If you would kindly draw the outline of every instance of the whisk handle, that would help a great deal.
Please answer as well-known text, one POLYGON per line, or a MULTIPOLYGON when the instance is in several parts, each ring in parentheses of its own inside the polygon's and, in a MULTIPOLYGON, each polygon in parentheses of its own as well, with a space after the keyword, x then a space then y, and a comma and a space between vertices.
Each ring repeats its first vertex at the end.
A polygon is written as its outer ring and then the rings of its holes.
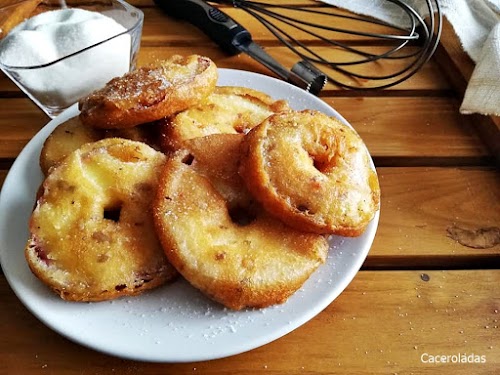
POLYGON ((227 53, 234 55, 242 52, 236 46, 245 41, 252 41, 251 35, 246 29, 231 18, 225 13, 201 0, 154 0, 156 4, 171 16, 188 21, 195 26, 199 28, 223 49, 227 53))

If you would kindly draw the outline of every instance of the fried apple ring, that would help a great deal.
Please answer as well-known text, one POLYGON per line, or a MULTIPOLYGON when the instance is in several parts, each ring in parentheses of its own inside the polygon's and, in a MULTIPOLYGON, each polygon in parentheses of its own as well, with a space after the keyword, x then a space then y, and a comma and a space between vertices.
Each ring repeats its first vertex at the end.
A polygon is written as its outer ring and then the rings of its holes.
POLYGON ((85 125, 104 129, 133 127, 137 125, 154 121, 172 115, 198 103, 209 95, 214 90, 218 77, 217 68, 214 62, 207 57, 192 55, 186 57, 175 55, 170 58, 157 64, 139 68, 120 77, 114 78, 101 89, 94 92, 79 102, 81 120, 85 125))
POLYGON ((361 138, 353 129, 334 118, 317 111, 305 110, 273 115, 249 132, 245 137, 240 173, 252 193, 269 212, 293 227, 317 233, 330 233, 345 236, 357 236, 362 233, 379 208, 380 190, 376 172, 372 169, 368 152, 361 138))
POLYGON ((257 125, 270 115, 274 113, 290 109, 286 100, 275 100, 265 93, 249 88, 233 86, 216 87, 214 92, 199 104, 179 113, 164 123, 162 134, 162 144, 165 151, 180 149, 186 140, 209 135, 222 133, 235 134, 247 133, 252 128, 257 125))
POLYGON ((163 154, 142 143, 123 139, 109 138, 93 143, 86 144, 69 155, 59 164, 53 168, 43 184, 29 223, 30 235, 25 251, 27 261, 33 273, 63 299, 75 301, 99 301, 137 294, 165 283, 176 275, 175 269, 168 263, 155 232, 150 204, 156 190, 159 173, 166 159, 163 154))
POLYGON ((247 307, 259 308, 282 303, 299 288, 326 258, 328 250, 328 244, 324 236, 294 230, 271 216, 254 201, 238 174, 238 162, 242 135, 226 134, 218 134, 187 141, 185 150, 179 151, 166 162, 157 195, 153 205, 156 228, 168 259, 190 283, 211 298, 229 308, 237 310, 247 307))
POLYGON ((50 168, 56 164, 69 154, 77 149, 84 144, 97 141, 104 138, 104 131, 84 126, 83 126, 79 117, 74 117, 55 128, 45 141, 42 148, 39 161, 41 169, 45 176, 47 176, 50 168))
POLYGON ((45 176, 47 176, 50 168, 58 163, 71 153, 86 143, 94 142, 106 138, 124 138, 145 143, 158 151, 160 147, 158 140, 159 138, 159 126, 152 124, 144 124, 131 128, 106 130, 88 127, 83 125, 79 116, 72 118, 56 127, 45 141, 40 154, 40 166, 45 176))

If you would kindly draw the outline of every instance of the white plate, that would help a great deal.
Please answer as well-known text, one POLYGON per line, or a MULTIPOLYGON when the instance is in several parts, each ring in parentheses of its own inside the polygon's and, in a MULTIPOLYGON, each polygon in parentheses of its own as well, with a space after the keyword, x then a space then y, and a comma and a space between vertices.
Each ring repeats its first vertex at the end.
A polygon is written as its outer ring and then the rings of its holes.
MULTIPOLYGON (((23 251, 28 235, 27 225, 34 201, 36 191, 42 180, 42 174, 38 165, 39 154, 44 140, 57 125, 78 114, 77 107, 73 106, 45 126, 27 145, 17 158, 5 180, 0 197, 0 259, 4 274, 15 293, 25 306, 47 326, 74 341, 94 349, 114 355, 135 360, 162 362, 189 362, 220 358, 244 352, 268 343, 288 333, 310 320, 332 302, 353 279, 367 255, 374 238, 378 222, 378 214, 361 237, 355 238, 332 237, 328 261, 317 270, 301 289, 284 304, 259 310, 230 311, 209 300, 182 280, 136 297, 107 302, 91 303, 66 302, 53 294, 32 275, 25 261, 23 251)), ((316 109, 345 121, 337 112, 318 98, 282 81, 254 73, 225 69, 220 69, 219 85, 236 85, 250 87, 267 93, 274 97, 287 99, 294 109, 316 109)))

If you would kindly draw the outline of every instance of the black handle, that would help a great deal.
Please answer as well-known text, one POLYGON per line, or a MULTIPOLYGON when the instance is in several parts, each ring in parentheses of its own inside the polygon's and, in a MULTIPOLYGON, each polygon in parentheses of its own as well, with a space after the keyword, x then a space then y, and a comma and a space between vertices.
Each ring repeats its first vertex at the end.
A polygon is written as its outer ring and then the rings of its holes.
POLYGON ((246 29, 220 10, 211 6, 204 1, 198 0, 154 0, 156 4, 168 14, 173 17, 185 20, 198 27, 227 53, 232 54, 237 54, 241 52, 237 45, 245 43, 251 42, 252 38, 250 33, 246 29))

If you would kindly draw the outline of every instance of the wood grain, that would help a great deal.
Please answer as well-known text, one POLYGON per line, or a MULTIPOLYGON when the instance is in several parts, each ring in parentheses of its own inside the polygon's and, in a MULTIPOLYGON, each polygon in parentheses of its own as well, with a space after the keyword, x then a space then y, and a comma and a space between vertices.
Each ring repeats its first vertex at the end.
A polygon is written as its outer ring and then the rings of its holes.
MULTIPOLYGON (((143 8, 145 23, 143 31, 143 40, 145 44, 173 43, 181 44, 190 38, 194 41, 203 41, 203 33, 194 26, 185 21, 170 17, 158 7, 143 8)), ((335 16, 312 15, 301 11, 282 9, 274 12, 287 16, 304 20, 314 18, 316 24, 333 27, 338 29, 357 32, 361 29, 369 33, 401 34, 391 28, 371 23, 358 24, 346 18, 335 16)), ((255 41, 264 45, 279 45, 279 41, 263 24, 243 10, 225 5, 222 10, 229 16, 248 30, 255 41)), ((317 28, 307 28, 311 31, 339 42, 350 44, 388 44, 379 38, 370 37, 341 32, 331 32, 317 28)), ((270 20, 295 38, 310 44, 322 43, 319 38, 272 19, 270 20)), ((334 12, 340 16, 353 15, 344 10, 338 9, 334 12)), ((327 11, 321 7, 315 7, 314 10, 327 11)))
MULTIPOLYGON (((207 38, 205 40, 194 45, 184 46, 142 46, 138 58, 138 65, 142 66, 169 57, 174 54, 189 55, 194 53, 210 57, 221 68, 229 68, 253 71, 259 73, 274 76, 269 70, 245 54, 230 56, 226 54, 207 38)), ((385 95, 391 91, 411 91, 414 96, 418 95, 421 90, 420 96, 429 95, 429 92, 449 91, 450 87, 435 63, 430 62, 411 78, 397 86, 383 92, 371 92, 366 95, 385 95)), ((363 64, 357 71, 364 74, 383 74, 401 69, 406 66, 407 62, 397 60, 382 62, 375 67, 363 64)), ((265 50, 272 56, 280 59, 283 66, 289 69, 299 61, 298 57, 285 47, 269 47, 265 50)), ((0 72, 0 91, 4 97, 13 96, 16 92, 18 97, 23 95, 20 91, 4 74, 0 72)), ((321 48, 326 58, 343 59, 345 53, 330 49, 321 48)), ((346 92, 329 83, 325 88, 323 95, 329 94, 331 90, 338 91, 337 95, 351 95, 353 92, 346 92)), ((367 47, 366 51, 377 52, 383 51, 385 47, 367 47)), ((337 73, 326 69, 325 73, 331 74, 336 79, 345 80, 337 73)), ((359 82, 359 86, 369 86, 374 83, 369 81, 359 82)), ((361 96, 363 93, 356 94, 361 96)))
POLYGON ((0 112, 0 158, 14 158, 34 135, 50 120, 34 103, 27 99, 2 99, 0 105, 2 108, 0 112))
POLYGON ((489 151, 482 145, 479 139, 467 117, 461 116, 458 111, 458 104, 454 98, 442 97, 398 97, 376 98, 369 97, 349 98, 327 97, 323 99, 346 118, 361 135, 373 156, 377 158, 396 156, 401 158, 411 157, 413 161, 420 160, 424 163, 426 158, 436 158, 440 162, 448 156, 480 158, 489 155, 489 151))
POLYGON ((484 249, 475 249, 462 245, 448 235, 447 229, 453 226, 471 230, 498 226, 500 221, 500 178, 495 169, 465 168, 424 168, 409 167, 403 168, 385 167, 378 170, 382 194, 380 220, 375 240, 364 266, 366 268, 432 268, 447 268, 500 267, 500 245, 484 249))
MULTIPOLYGON (((141 46, 140 64, 146 64, 157 58, 165 58, 175 53, 188 54, 195 53, 207 55, 214 59, 220 67, 237 67, 273 75, 268 70, 246 56, 228 57, 202 32, 194 26, 167 16, 158 7, 150 6, 143 9, 145 16, 141 46)), ((300 58, 284 47, 280 47, 280 43, 276 39, 268 30, 252 17, 241 10, 228 7, 224 9, 236 19, 240 20, 252 33, 255 41, 264 45, 271 56, 281 59, 284 66, 290 69, 300 58)), ((431 61, 414 77, 391 90, 449 90, 449 85, 437 69, 435 64, 431 61)), ((363 74, 379 74, 399 71, 410 62, 406 60, 386 60, 379 64, 363 64, 353 68, 355 72, 363 74)), ((353 57, 348 53, 334 48, 319 48, 318 51, 328 59, 334 61, 344 61, 353 57)), ((10 82, 2 73, 0 77, 0 95, 7 96, 22 95, 17 87, 10 82)), ((379 44, 377 40, 362 38, 345 34, 334 35, 334 40, 345 41, 349 43, 370 45, 379 44)), ((334 25, 340 28, 352 28, 349 20, 341 18, 334 25)), ((359 47, 368 52, 382 53, 387 47, 359 47)), ((366 24, 367 32, 385 31, 378 26, 366 24)), ((331 72, 324 70, 333 77, 347 83, 340 74, 331 72)), ((356 82, 361 86, 370 86, 374 81, 356 82)), ((300 39, 305 42, 311 42, 310 38, 304 36, 300 39)), ((329 85, 326 90, 337 90, 335 86, 329 85)), ((339 10, 339 14, 348 15, 345 11, 339 10)), ((315 2, 304 2, 311 4, 315 2)))
MULTIPOLYGON (((463 100, 468 82, 474 70, 475 64, 469 56, 465 55, 458 39, 454 37, 451 24, 445 18, 443 26, 443 35, 439 47, 436 52, 436 60, 442 68, 443 72, 454 87, 460 100, 463 100)), ((487 116, 479 114, 473 114, 467 116, 469 120, 474 126, 483 143, 488 146, 492 154, 496 157, 497 166, 500 166, 500 116, 487 116)))
MULTIPOLYGON (((401 164, 408 164, 408 159, 425 164, 435 164, 447 159, 455 163, 465 164, 478 163, 488 158, 489 152, 481 143, 477 135, 466 120, 458 114, 456 101, 452 98, 385 98, 340 98, 324 97, 325 101, 340 112, 355 128, 361 135, 375 158, 391 158, 391 165, 401 164), (428 159, 434 159, 433 163, 428 159)), ((50 119, 28 99, 3 99, 0 105, 6 106, 0 113, 0 158, 14 158, 31 137, 50 119)))
POLYGON ((0 373, 5 374, 141 374, 171 373, 176 374, 238 374, 245 375, 265 373, 284 374, 412 374, 493 374, 500 365, 500 347, 498 343, 500 312, 500 299, 496 287, 500 281, 500 270, 486 271, 364 271, 359 273, 343 294, 315 318, 290 334, 258 349, 229 358, 205 362, 180 364, 158 364, 137 362, 115 358, 82 347, 69 341, 44 326, 24 308, 9 288, 4 278, 0 276, 0 297, 2 301, 0 312, 0 327, 2 334, 0 341, 0 373), (421 357, 425 352, 434 355, 454 355, 461 353, 484 355, 487 361, 483 364, 422 364, 421 357))
MULTIPOLYGON (((340 112, 362 136, 375 160, 382 190, 380 221, 374 243, 362 269, 343 294, 314 319, 288 335, 260 348, 229 358, 205 362, 180 364, 143 363, 116 358, 79 346, 47 328, 27 311, 8 286, 4 276, 0 271, 0 374, 190 374, 340 374, 442 374, 446 375, 493 374, 500 368, 499 324, 500 314, 500 245, 479 249, 462 245, 447 232, 450 227, 474 230, 500 227, 500 176, 494 166, 494 158, 499 156, 500 121, 496 117, 460 115, 458 109, 474 65, 463 52, 449 24, 445 23, 441 42, 435 57, 412 78, 389 90, 364 92, 343 90, 329 84, 319 97, 340 112), (438 355, 476 354, 486 356, 485 364, 423 364, 420 359, 423 353, 438 355)), ((168 17, 150 0, 129 0, 145 12, 145 21, 138 63, 142 65, 176 54, 202 54, 212 57, 219 67, 246 70, 273 76, 267 69, 246 55, 228 56, 195 26, 168 17)), ((0 72, 0 185, 4 182, 8 169, 26 143, 47 123, 49 118, 0 72)), ((288 69, 299 59, 280 44, 260 24, 242 11, 227 5, 223 9, 248 28, 256 40, 288 69)), ((351 36, 336 36, 352 45, 363 46, 377 53, 384 49, 383 43, 351 36)), ((273 3, 319 7, 321 3, 311 0, 264 0, 273 3)), ((330 48, 323 51, 330 57, 345 60, 346 54, 330 48)), ((403 67, 400 61, 376 67, 381 72, 403 67)), ((302 35, 307 44, 321 45, 302 35)), ((365 66, 360 72, 370 73, 374 68, 365 66)), ((350 26, 343 19, 338 26, 350 26)))
POLYGON ((500 267, 500 244, 488 249, 475 249, 461 245, 448 236, 447 229, 455 225, 465 229, 473 229, 498 227, 500 222, 500 177, 495 169, 487 170, 472 168, 379 168, 379 173, 382 195, 380 223, 371 252, 365 266, 370 267, 403 267, 412 268, 435 267, 445 268, 470 267, 500 267))
MULTIPOLYGON (((273 75, 271 72, 248 56, 244 54, 233 56, 229 56, 219 49, 207 38, 203 43, 195 47, 191 46, 187 47, 182 46, 164 47, 143 47, 139 56, 139 65, 144 65, 158 59, 165 59, 175 53, 186 55, 195 53, 207 56, 214 60, 218 67, 225 68, 236 68, 244 70, 249 70, 269 75, 273 75)), ((449 85, 442 75, 435 63, 431 62, 426 65, 415 75, 411 78, 397 86, 386 90, 391 91, 411 90, 415 92, 418 90, 435 91, 445 91, 450 89, 449 85)), ((283 66, 290 68, 300 59, 288 49, 284 47, 267 47, 266 51, 272 56, 279 59, 283 66)), ((383 62, 378 65, 379 73, 393 71, 403 68, 408 63, 403 61, 396 60, 383 62)), ((324 53, 326 58, 343 58, 344 53, 331 49, 321 48, 324 53)), ((369 66, 361 66, 359 72, 369 74, 373 73, 373 67, 369 66)), ((367 47, 366 49, 372 52, 381 52, 385 47, 367 47)), ((330 85, 324 88, 327 95, 329 90, 339 90, 336 86, 330 85)), ((334 77, 339 78, 339 74, 330 72, 334 77)), ((369 86, 370 82, 364 82, 359 84, 369 86)), ((385 95, 379 92, 369 95, 385 95)), ((421 95, 428 95, 427 91, 421 95)))
POLYGON ((0 70, 0 98, 5 97, 9 97, 15 95, 15 94, 19 96, 23 95, 19 88, 2 72, 0 70))
MULTIPOLYGON (((266 0, 266 4, 282 4, 298 6, 311 7, 316 7, 324 5, 314 0, 266 0)), ((154 0, 130 0, 129 3, 135 6, 140 7, 152 7, 156 6, 154 0)), ((215 5, 220 7, 225 8, 232 6, 230 5, 217 4, 215 5)), ((75 1, 81 1, 77 0, 75 1)), ((14 0, 9 0, 12 1, 14 0)))

